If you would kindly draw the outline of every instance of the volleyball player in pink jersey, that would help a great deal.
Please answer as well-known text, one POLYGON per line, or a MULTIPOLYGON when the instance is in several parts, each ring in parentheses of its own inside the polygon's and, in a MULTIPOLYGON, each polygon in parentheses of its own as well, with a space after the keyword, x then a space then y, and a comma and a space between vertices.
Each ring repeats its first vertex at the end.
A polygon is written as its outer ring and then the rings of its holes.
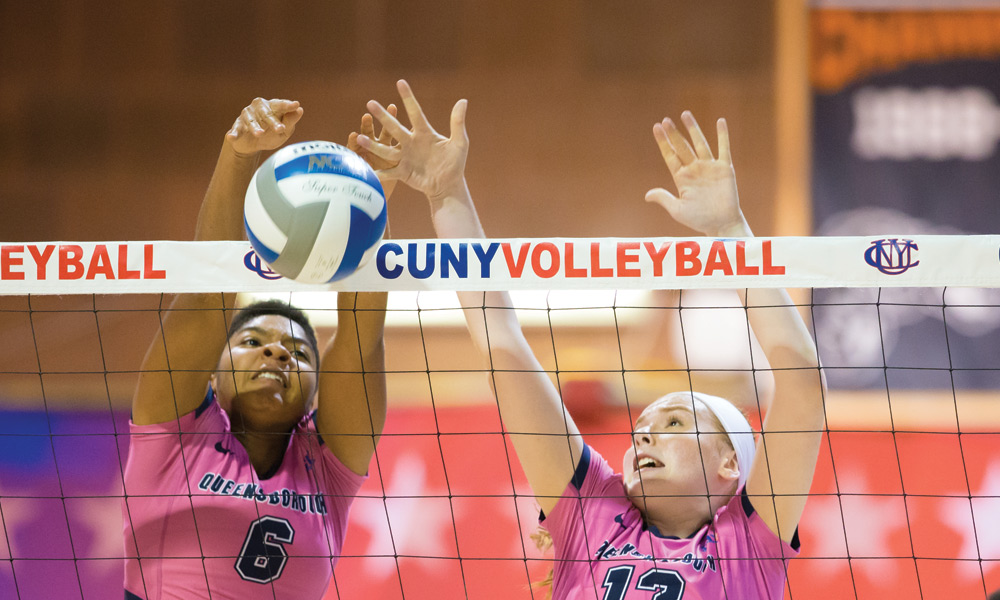
MULTIPOLYGON (((526 342, 506 292, 459 292, 472 338, 491 365, 491 379, 503 422, 542 511, 542 523, 553 537, 555 557, 553 596, 558 599, 781 599, 788 559, 798 553, 796 531, 809 492, 824 425, 823 384, 813 340, 784 290, 749 290, 743 297, 751 327, 774 370, 775 392, 757 444, 748 421, 736 407, 724 399, 686 391, 669 394, 649 405, 637 419, 620 475, 584 442, 551 381, 526 342)), ((460 100, 452 110, 450 138, 438 134, 431 128, 406 82, 397 85, 413 129, 408 130, 376 102, 369 102, 369 110, 400 144, 392 148, 367 137, 359 138, 360 146, 399 165, 385 173, 427 194, 437 235, 443 238, 485 237, 463 174, 469 144, 465 129, 466 100, 460 100)), ((719 154, 717 160, 692 115, 683 113, 690 141, 667 118, 654 126, 654 135, 678 190, 677 197, 663 189, 650 190, 645 199, 662 204, 676 220, 710 237, 752 237, 740 208, 725 121, 718 122, 719 154)))
MULTIPOLYGON (((321 598, 326 591, 344 539, 351 502, 363 482, 385 419, 386 402, 383 339, 386 293, 338 293, 338 330, 332 343, 320 354, 314 330, 303 313, 280 302, 255 303, 237 314, 228 328, 223 310, 234 298, 216 294, 179 294, 161 315, 161 326, 143 362, 132 406, 130 449, 124 476, 125 597, 129 599, 298 600, 321 598)), ((195 240, 243 240, 243 197, 262 153, 278 148, 289 139, 304 111, 296 101, 257 99, 244 109, 227 134, 198 218, 195 240)), ((361 131, 372 135, 371 116, 365 116, 361 131)), ((378 168, 378 158, 366 156, 378 168)))

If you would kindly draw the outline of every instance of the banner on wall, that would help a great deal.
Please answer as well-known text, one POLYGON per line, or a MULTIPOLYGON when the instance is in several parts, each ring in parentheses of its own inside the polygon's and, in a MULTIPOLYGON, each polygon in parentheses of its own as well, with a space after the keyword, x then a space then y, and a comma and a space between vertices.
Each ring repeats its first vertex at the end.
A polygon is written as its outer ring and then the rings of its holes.
MULTIPOLYGON (((956 3, 922 2, 907 9, 885 2, 825 2, 810 12, 810 76, 813 93, 813 150, 812 195, 815 233, 827 236, 867 235, 888 230, 908 234, 979 234, 1000 232, 1000 151, 1000 7, 955 9, 956 3)), ((949 388, 951 378, 959 388, 996 388, 1000 380, 991 359, 1000 353, 1000 309, 988 308, 949 319, 943 290, 866 290, 837 289, 817 293, 817 303, 839 305, 816 311, 817 336, 833 387, 949 388), (858 303, 857 308, 843 307, 842 303, 858 303)), ((1000 293, 984 291, 986 305, 1000 305, 1000 293)))

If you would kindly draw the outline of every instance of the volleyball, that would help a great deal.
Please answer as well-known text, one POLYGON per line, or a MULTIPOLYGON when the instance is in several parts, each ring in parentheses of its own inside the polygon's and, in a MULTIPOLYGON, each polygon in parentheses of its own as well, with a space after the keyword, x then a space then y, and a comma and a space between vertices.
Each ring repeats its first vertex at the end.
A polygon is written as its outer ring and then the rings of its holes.
POLYGON ((247 190, 244 208, 245 227, 254 251, 276 272, 285 277, 304 283, 328 283, 347 277, 370 260, 383 236, 387 218, 387 212, 383 189, 375 173, 363 159, 346 147, 328 141, 309 141, 286 146, 273 154, 257 169, 247 190))

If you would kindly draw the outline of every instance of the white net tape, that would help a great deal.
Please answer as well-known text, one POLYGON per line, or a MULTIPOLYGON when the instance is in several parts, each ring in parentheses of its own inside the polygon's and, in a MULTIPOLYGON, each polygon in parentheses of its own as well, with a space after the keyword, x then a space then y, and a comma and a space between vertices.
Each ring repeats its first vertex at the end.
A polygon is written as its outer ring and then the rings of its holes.
POLYGON ((734 239, 688 238, 591 238, 456 240, 384 240, 372 261, 348 278, 327 286, 300 284, 281 278, 260 261, 246 242, 179 242, 173 241, 0 243, 0 294, 92 294, 216 292, 276 292, 325 289, 367 291, 471 290, 666 289, 797 287, 901 287, 950 286, 1000 287, 1000 236, 917 235, 865 237, 789 237, 734 239))

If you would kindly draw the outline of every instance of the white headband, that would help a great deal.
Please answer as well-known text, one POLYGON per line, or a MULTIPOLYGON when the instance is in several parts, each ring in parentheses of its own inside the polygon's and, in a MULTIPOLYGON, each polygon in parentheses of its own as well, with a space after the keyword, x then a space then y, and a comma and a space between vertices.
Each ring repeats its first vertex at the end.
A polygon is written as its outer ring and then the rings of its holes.
POLYGON ((716 417, 727 434, 736 454, 739 472, 738 488, 745 485, 754 460, 756 445, 752 428, 744 415, 734 404, 723 398, 699 392, 678 392, 683 395, 689 394, 694 398, 702 402, 716 417))

